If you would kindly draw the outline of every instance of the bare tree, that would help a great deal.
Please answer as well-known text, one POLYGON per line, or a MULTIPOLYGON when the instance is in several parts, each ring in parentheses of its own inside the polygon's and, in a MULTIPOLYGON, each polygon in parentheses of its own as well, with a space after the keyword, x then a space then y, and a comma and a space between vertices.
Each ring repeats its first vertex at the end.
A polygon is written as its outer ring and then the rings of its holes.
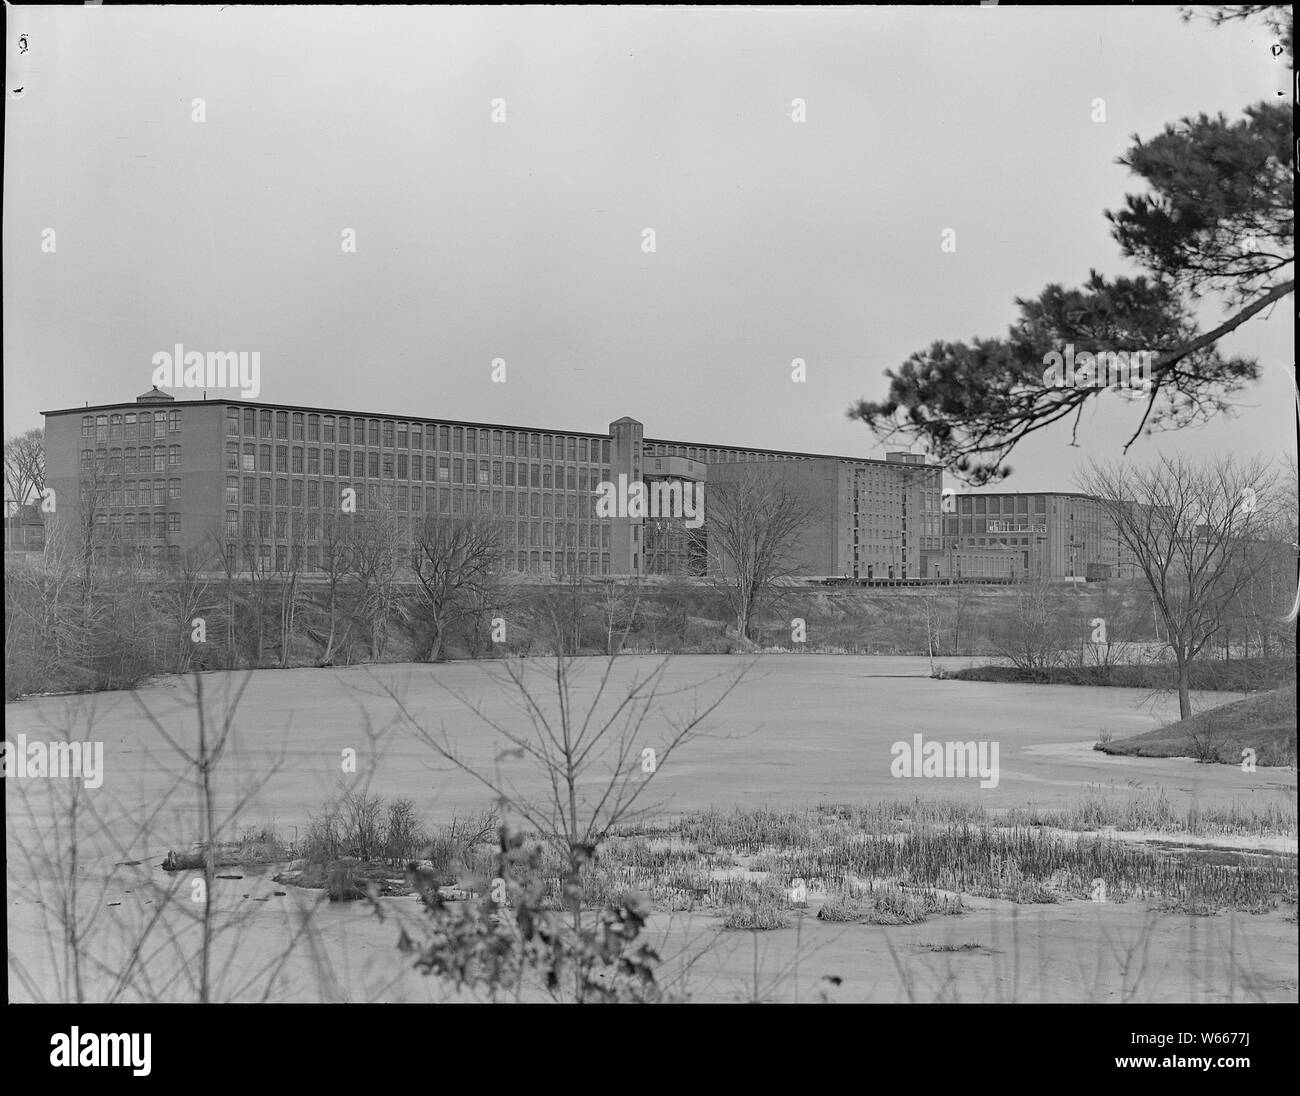
POLYGON ((1208 646, 1226 622, 1231 602, 1247 587, 1268 558, 1260 546, 1275 500, 1275 477, 1261 458, 1240 462, 1231 457, 1214 458, 1198 464, 1180 456, 1166 456, 1147 466, 1091 464, 1077 479, 1081 490, 1097 498, 1116 526, 1120 540, 1132 555, 1151 589, 1177 668, 1180 718, 1191 716, 1190 669, 1193 660, 1208 646))
MULTIPOLYGON (((390 687, 385 689, 420 742, 489 791, 499 804, 503 820, 503 848, 509 816, 519 817, 558 856, 566 871, 562 893, 569 917, 567 944, 559 941, 555 953, 579 957, 570 963, 574 996, 578 1001, 600 990, 591 976, 592 951, 603 924, 584 921, 584 881, 601 847, 618 827, 644 820, 658 805, 646 802, 651 783, 683 746, 705 733, 708 720, 750 669, 749 665, 693 685, 677 687, 668 684, 666 658, 620 682, 615 668, 628 664, 613 657, 584 663, 558 652, 549 671, 528 660, 506 660, 500 683, 528 719, 523 726, 501 721, 480 703, 453 693, 478 720, 501 736, 504 745, 491 771, 463 759, 444 728, 435 731, 425 726, 390 687), (500 762, 516 758, 527 772, 502 771, 500 762), (522 789, 521 783, 546 789, 535 794, 522 789), (592 682, 580 680, 589 672, 597 675, 592 682)), ((430 949, 446 947, 445 933, 430 949)))
POLYGON ((746 642, 750 641, 754 617, 762 601, 771 595, 780 582, 794 573, 803 529, 813 516, 814 506, 784 479, 757 469, 745 468, 733 479, 709 483, 704 526, 696 533, 707 554, 709 574, 725 597, 735 620, 739 637, 746 642))
POLYGON ((168 569, 167 580, 159 589, 160 608, 173 627, 160 632, 159 662, 176 672, 184 673, 195 667, 196 643, 192 638, 195 619, 203 616, 205 625, 216 625, 217 621, 207 619, 217 607, 209 578, 209 570, 212 560, 209 552, 200 547, 185 552, 177 563, 168 569))
POLYGON ((5 500, 17 508, 31 501, 33 495, 39 495, 45 486, 44 430, 33 428, 20 435, 6 440, 4 447, 5 500))
POLYGON ((605 655, 619 654, 628 633, 636 623, 641 594, 640 583, 624 584, 608 578, 602 581, 602 591, 599 604, 605 637, 605 655))
POLYGON ((1022 577, 1015 585, 1011 596, 991 630, 991 641, 996 649, 1019 669, 1038 675, 1062 663, 1066 646, 1072 646, 1069 629, 1063 618, 1065 606, 1060 590, 1042 575, 1031 574, 1022 577))
POLYGON ((299 512, 293 515, 291 537, 283 567, 277 566, 279 582, 279 635, 280 665, 284 667, 288 665, 297 628, 297 615, 302 600, 301 574, 304 563, 306 543, 305 516, 299 512))
POLYGON ((351 569, 349 524, 352 517, 330 509, 322 515, 319 541, 321 569, 324 575, 327 627, 320 664, 324 666, 332 665, 337 644, 345 646, 350 629, 345 621, 344 636, 338 637, 339 612, 342 588, 351 569))
POLYGON ((553 584, 539 590, 533 604, 533 615, 539 632, 550 636, 556 654, 577 655, 582 647, 584 618, 588 603, 588 586, 582 574, 558 575, 553 584))
POLYGON ((417 527, 411 554, 411 565, 419 584, 420 606, 430 625, 431 635, 427 656, 429 661, 438 661, 442 657, 448 629, 458 622, 481 614, 483 606, 495 598, 504 559, 504 532, 501 524, 488 515, 474 514, 459 516, 437 515, 426 513, 417 527))
POLYGON ((399 570, 402 563, 403 530, 386 501, 370 497, 367 506, 350 515, 347 557, 349 575, 356 588, 355 615, 369 635, 371 660, 381 660, 392 620, 405 618, 410 615, 399 590, 399 570))

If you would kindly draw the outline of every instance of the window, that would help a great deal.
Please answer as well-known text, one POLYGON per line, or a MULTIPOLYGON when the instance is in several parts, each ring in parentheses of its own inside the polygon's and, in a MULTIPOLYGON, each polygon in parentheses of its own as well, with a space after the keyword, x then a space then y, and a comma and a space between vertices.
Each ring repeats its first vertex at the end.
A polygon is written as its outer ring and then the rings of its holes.
POLYGON ((168 500, 179 500, 181 493, 181 480, 176 478, 168 480, 167 486, 168 500))
POLYGON ((307 441, 320 441, 320 416, 316 414, 311 414, 307 416, 307 441))
POLYGON ((439 441, 438 448, 441 451, 446 452, 450 450, 450 429, 447 425, 438 427, 438 437, 439 441))
POLYGON ((304 453, 302 447, 294 446, 292 450, 291 472, 295 474, 302 474, 303 468, 304 453))
POLYGON ((397 447, 401 449, 408 449, 408 443, 409 427, 407 423, 397 423, 397 447))
POLYGON ((320 475, 320 451, 316 449, 310 449, 307 453, 307 473, 313 475, 320 475))
POLYGON ((393 421, 389 420, 384 420, 382 424, 382 443, 385 448, 392 448, 394 445, 395 425, 393 421))
POLYGON ((404 480, 408 478, 408 455, 400 452, 397 456, 397 478, 404 480))
POLYGON ((478 430, 470 428, 465 431, 465 450, 469 453, 477 453, 478 449, 477 444, 477 440, 478 430))
POLYGON ((282 411, 275 412, 275 435, 278 440, 288 440, 289 436, 289 429, 288 412, 282 411))
POLYGON ((325 415, 322 420, 322 440, 330 444, 336 440, 335 429, 335 417, 331 415, 325 415))
POLYGON ((350 419, 346 417, 340 417, 338 420, 338 442, 341 444, 351 444, 351 436, 350 419))
POLYGON ((293 413, 292 418, 292 440, 299 441, 305 440, 304 429, 304 413, 293 413))
POLYGON ((178 469, 182 467, 182 451, 180 445, 173 445, 168 447, 168 467, 174 469, 178 469))
POLYGON ((371 419, 367 421, 368 443, 371 447, 378 447, 380 439, 380 425, 378 420, 371 419))
POLYGON ((419 451, 423 449, 423 428, 421 423, 414 423, 410 425, 410 448, 414 451, 419 451))
POLYGON ((367 455, 367 474, 369 478, 378 478, 379 472, 379 453, 370 451, 367 455))
POLYGON ((177 409, 168 410, 168 430, 171 434, 180 432, 181 426, 181 411, 177 409))
POLYGON ((106 415, 98 415, 95 419, 95 437, 97 443, 105 443, 108 439, 108 421, 106 415))
POLYGON ((450 482, 450 458, 444 456, 438 458, 438 475, 437 477, 440 482, 450 482))
POLYGON ((86 415, 82 417, 81 436, 84 438, 94 438, 94 416, 90 415, 86 415))
POLYGON ((489 464, 488 460, 482 460, 478 462, 478 479, 477 481, 479 485, 488 485, 490 481, 489 464))
POLYGON ((344 477, 350 476, 350 450, 340 450, 338 453, 338 475, 344 477))

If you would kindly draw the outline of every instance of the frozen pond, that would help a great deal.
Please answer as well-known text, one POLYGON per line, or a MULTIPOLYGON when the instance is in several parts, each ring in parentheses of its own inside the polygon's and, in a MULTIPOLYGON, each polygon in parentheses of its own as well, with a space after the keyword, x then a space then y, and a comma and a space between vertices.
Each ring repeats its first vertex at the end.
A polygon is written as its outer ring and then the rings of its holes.
MULTIPOLYGON (((1153 728, 1176 717, 1176 698, 1135 689, 996 684, 930 679, 927 658, 771 655, 760 658, 708 721, 711 733, 684 746, 656 775, 655 794, 671 812, 715 806, 785 806, 892 798, 971 796, 991 806, 1063 803, 1092 786, 1126 795, 1136 787, 1163 787, 1175 805, 1246 800, 1295 786, 1295 772, 1276 768, 1246 774, 1231 765, 1198 765, 1187 759, 1112 758, 1090 748, 1104 732, 1120 738, 1153 728), (918 734, 927 740, 997 743, 1000 771, 997 788, 980 788, 978 779, 897 778, 891 775, 892 745, 918 734)), ((203 675, 209 721, 224 719, 232 687, 247 684, 234 714, 235 737, 216 782, 227 805, 246 795, 241 825, 278 824, 290 837, 337 787, 346 750, 356 750, 358 772, 371 775, 371 789, 386 796, 410 796, 431 821, 488 805, 487 790, 440 760, 404 726, 393 693, 428 730, 444 729, 459 756, 490 773, 504 740, 481 716, 515 727, 527 726, 518 695, 492 663, 461 662, 203 675)), ((105 784, 89 794, 125 808, 162 805, 178 771, 178 760, 141 705, 171 734, 193 743, 198 734, 190 679, 168 679, 138 692, 43 698, 7 705, 7 737, 59 738, 70 725, 73 738, 104 741, 105 784)), ((744 663, 735 657, 696 656, 673 659, 662 681, 663 711, 677 715, 716 696, 744 663)), ((150 828, 181 844, 193 795, 173 795, 150 828)), ((581 660, 576 671, 573 704, 582 710, 595 690, 604 660, 581 660)), ((658 661, 638 656, 618 660, 606 694, 610 698, 658 661)), ((555 706, 549 663, 529 660, 529 680, 544 704, 555 706)), ((504 759, 501 771, 528 792, 542 787, 522 761, 504 759)), ((644 745, 657 748, 668 729, 661 717, 652 717, 643 728, 644 745)), ((1196 709, 1234 700, 1238 694, 1196 694, 1196 709)), ((949 659, 949 668, 972 661, 949 659)))

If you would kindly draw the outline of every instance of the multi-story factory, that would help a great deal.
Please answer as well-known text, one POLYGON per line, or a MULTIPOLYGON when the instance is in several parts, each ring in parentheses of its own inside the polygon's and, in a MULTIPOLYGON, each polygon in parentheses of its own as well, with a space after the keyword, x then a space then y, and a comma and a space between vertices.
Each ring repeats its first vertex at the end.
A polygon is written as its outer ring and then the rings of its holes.
POLYGON ((521 573, 599 575, 701 574, 707 569, 707 518, 700 536, 688 535, 689 523, 663 514, 602 516, 596 504, 601 483, 691 485, 729 482, 751 469, 780 478, 810 506, 792 570, 799 574, 879 580, 921 576, 923 555, 941 549, 941 470, 916 456, 897 452, 882 460, 648 439, 640 422, 624 417, 602 434, 397 416, 226 399, 179 401, 156 388, 129 403, 46 411, 46 484, 55 490, 59 516, 74 515, 76 528, 88 530, 96 553, 109 559, 131 553, 159 562, 187 560, 200 568, 273 571, 320 567, 322 518, 350 488, 360 510, 382 505, 403 535, 412 537, 426 514, 491 515, 505 528, 507 566, 521 573))
POLYGON ((1008 580, 1034 576, 1050 579, 1081 579, 1091 581, 1136 576, 1136 562, 1119 537, 1115 524, 1095 497, 1074 493, 1033 493, 1007 492, 952 495, 951 512, 944 514, 943 549, 926 557, 926 572, 930 577, 986 578, 1008 580))

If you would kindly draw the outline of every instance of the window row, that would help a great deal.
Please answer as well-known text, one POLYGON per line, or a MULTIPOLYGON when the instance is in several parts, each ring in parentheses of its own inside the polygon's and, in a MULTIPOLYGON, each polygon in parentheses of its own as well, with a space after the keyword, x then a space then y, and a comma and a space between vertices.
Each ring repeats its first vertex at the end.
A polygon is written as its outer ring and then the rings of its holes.
MULTIPOLYGON (((1030 496, 973 496, 966 498, 959 496, 961 513, 1023 515, 1030 513, 1030 496)), ((1042 495, 1032 496, 1032 511, 1037 514, 1046 514, 1046 497, 1042 495)))
POLYGON ((648 443, 644 447, 645 455, 662 457, 673 456, 682 457, 707 463, 749 462, 803 459, 795 456, 767 451, 748 451, 720 448, 648 443))
POLYGON ((508 490, 478 490, 456 487, 430 488, 367 484, 346 484, 307 480, 273 479, 269 477, 226 476, 223 496, 227 505, 261 506, 280 505, 332 510, 382 508, 399 511, 458 513, 480 512, 487 514, 545 517, 596 518, 596 500, 595 494, 541 494, 508 490))
POLYGON ((530 487, 587 492, 596 490, 602 481, 610 482, 610 470, 547 464, 517 464, 513 461, 480 460, 387 453, 307 448, 296 446, 228 442, 225 451, 226 471, 265 472, 474 484, 485 486, 530 487))
MULTIPOLYGON (((229 509, 225 511, 224 527, 226 537, 241 537, 246 540, 273 537, 280 540, 299 540, 307 542, 330 539, 331 525, 318 514, 305 514, 282 510, 270 511, 264 510, 254 511, 229 509)), ((610 525, 592 525, 570 522, 565 523, 527 522, 505 523, 504 531, 508 544, 546 547, 572 545, 610 548, 610 525)), ((418 541, 422 520, 413 516, 409 521, 398 525, 397 530, 408 544, 418 541)))
MULTIPOLYGON (((99 502, 113 509, 125 506, 149 505, 158 506, 181 499, 181 479, 175 478, 167 480, 162 479, 135 481, 113 481, 98 487, 99 502)), ((82 481, 79 485, 79 500, 83 508, 90 502, 90 486, 82 481)))
POLYGON ((179 534, 182 530, 181 515, 175 512, 135 513, 128 512, 123 514, 97 514, 94 524, 102 530, 107 530, 111 538, 119 536, 124 540, 131 540, 139 538, 160 538, 179 534))
POLYGON ((107 449, 81 449, 80 454, 80 469, 82 474, 115 475, 129 475, 152 471, 178 470, 182 468, 182 447, 177 445, 136 448, 132 447, 107 449))
POLYGON ((81 436, 86 439, 93 438, 98 442, 142 440, 150 438, 163 438, 169 433, 178 433, 181 428, 181 409, 172 409, 167 411, 148 412, 129 412, 93 415, 83 415, 81 422, 81 436))
POLYGON ((505 430, 314 413, 231 407, 227 409, 226 435, 426 451, 477 453, 587 463, 609 462, 610 442, 605 439, 505 430))

